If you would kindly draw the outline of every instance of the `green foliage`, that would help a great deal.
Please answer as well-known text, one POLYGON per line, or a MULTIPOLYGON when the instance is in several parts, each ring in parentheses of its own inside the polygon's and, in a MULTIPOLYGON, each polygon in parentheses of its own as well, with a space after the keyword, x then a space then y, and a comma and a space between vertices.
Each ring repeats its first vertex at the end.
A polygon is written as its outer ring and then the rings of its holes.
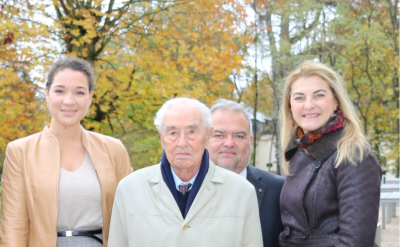
POLYGON ((82 1, 78 0, 41 2, 26 0, 0 1, 0 108, 5 110, 0 112, 0 168, 4 157, 5 147, 8 142, 41 130, 48 119, 43 94, 43 86, 46 71, 53 61, 65 55, 81 57, 93 63, 96 73, 96 87, 90 114, 82 123, 88 129, 120 138, 126 146, 135 169, 158 163, 162 150, 153 121, 155 113, 167 99, 182 96, 197 98, 210 106, 217 97, 231 98, 254 106, 254 74, 258 71, 259 111, 276 119, 282 83, 286 75, 297 64, 306 59, 315 59, 328 64, 344 76, 350 94, 372 146, 381 163, 398 172, 399 156, 399 68, 398 1, 355 1, 343 0, 333 2, 304 0, 272 1, 201 0, 195 1, 176 0, 170 1, 82 1), (255 58, 251 53, 257 43, 259 61, 263 60, 261 67, 254 68, 255 58), (245 4, 257 11, 253 23, 246 15, 245 4), (247 88, 243 89, 238 85, 244 82, 247 88))
MULTIPOLYGON (((240 71, 244 57, 240 53, 236 43, 247 36, 236 31, 239 24, 244 22, 245 12, 243 7, 239 2, 232 0, 225 1, 213 0, 185 1, 181 0, 167 1, 87 1, 59 1, 55 0, 44 5, 34 5, 28 0, 16 0, 13 6, 29 6, 28 10, 41 18, 21 18, 22 12, 14 11, 11 15, 17 20, 15 25, 38 27, 42 33, 27 33, 24 37, 38 37, 43 39, 38 46, 39 51, 31 49, 29 54, 43 54, 46 59, 32 60, 30 70, 40 73, 35 79, 22 79, 15 73, 15 79, 9 83, 16 85, 21 84, 29 90, 30 94, 18 90, 4 93, 17 95, 10 99, 10 104, 7 108, 13 115, 0 116, 6 123, 12 119, 23 105, 19 103, 29 94, 31 98, 27 99, 36 110, 34 115, 27 115, 25 110, 21 118, 14 120, 21 124, 23 120, 31 126, 28 131, 4 132, 11 134, 0 146, 0 158, 4 158, 4 145, 12 140, 41 130, 46 119, 42 84, 49 64, 64 55, 81 57, 91 62, 95 69, 97 83, 89 116, 82 121, 84 128, 122 139, 127 147, 135 169, 160 162, 161 149, 157 132, 153 124, 154 115, 161 105, 170 98, 183 96, 196 98, 210 105, 218 97, 229 97, 234 89, 229 77, 233 70, 240 71), (54 50, 46 49, 52 42, 59 44, 54 50)), ((12 43, 24 46, 23 40, 15 39, 12 43)), ((0 33, 7 28, 3 21, 0 25, 0 33)), ((8 130, 12 129, 12 124, 4 126, 8 130)), ((0 76, 0 85, 5 81, 0 76)))
POLYGON ((370 137, 370 142, 380 162, 387 169, 395 170, 398 177, 399 154, 399 95, 398 80, 399 76, 398 67, 399 54, 398 45, 398 22, 393 23, 390 15, 393 11, 398 9, 398 1, 392 2, 362 2, 355 4, 344 0, 337 8, 337 16, 328 31, 331 39, 326 39, 325 45, 333 47, 332 52, 336 57, 336 63, 332 63, 333 67, 344 76, 348 86, 348 90, 361 119, 365 132, 370 137))
MULTIPOLYGON (((42 101, 43 97, 43 93, 39 91, 38 83, 42 83, 44 78, 36 76, 49 64, 45 57, 50 51, 47 45, 48 33, 45 25, 35 22, 28 22, 27 19, 31 18, 34 13, 33 9, 26 5, 26 1, 0 1, 0 107, 0 133, 0 169, 1 169, 5 154, 6 145, 11 141, 34 133, 42 129, 46 119, 45 108, 42 101), (28 43, 33 45, 26 45, 28 43)), ((43 5, 37 3, 36 7, 39 9, 43 8, 43 5)))
MULTIPOLYGON (((289 1, 258 2, 251 7, 257 10, 259 24, 257 28, 259 51, 264 52, 262 56, 270 58, 271 70, 261 68, 262 74, 259 87, 272 88, 274 93, 274 103, 266 105, 273 114, 275 121, 279 106, 280 91, 285 77, 295 65, 304 60, 309 59, 318 60, 329 65, 336 71, 343 75, 350 95, 372 147, 382 165, 388 169, 395 170, 398 177, 399 169, 399 69, 398 65, 399 57, 399 31, 398 13, 399 1, 363 1, 357 2, 345 0, 330 2, 302 1, 293 0, 289 1)), ((246 102, 254 102, 252 85, 246 97, 246 102)), ((280 128, 275 126, 279 136, 280 128)))

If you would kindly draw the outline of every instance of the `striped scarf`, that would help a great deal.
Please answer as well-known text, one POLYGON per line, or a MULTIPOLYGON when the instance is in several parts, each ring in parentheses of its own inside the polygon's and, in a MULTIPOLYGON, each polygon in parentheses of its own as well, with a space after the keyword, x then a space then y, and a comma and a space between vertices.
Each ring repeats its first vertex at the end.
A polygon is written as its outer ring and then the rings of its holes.
POLYGON ((334 114, 328 120, 326 125, 314 131, 310 131, 310 132, 304 134, 303 129, 299 127, 298 127, 296 132, 295 139, 296 142, 300 147, 307 148, 320 138, 325 134, 329 133, 342 127, 343 123, 343 118, 342 114, 334 114))

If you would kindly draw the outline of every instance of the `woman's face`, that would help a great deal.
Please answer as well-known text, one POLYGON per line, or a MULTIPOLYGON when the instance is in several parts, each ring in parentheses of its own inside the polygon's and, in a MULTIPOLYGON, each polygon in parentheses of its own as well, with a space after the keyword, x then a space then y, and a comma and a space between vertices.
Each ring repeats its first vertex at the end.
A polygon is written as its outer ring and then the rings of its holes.
POLYGON ((328 83, 319 76, 311 76, 306 78, 300 78, 292 83, 290 94, 290 101, 291 111, 295 122, 303 129, 304 133, 312 131, 324 126, 337 108, 338 104, 335 96, 330 88, 328 83))
POLYGON ((64 127, 69 127, 80 124, 80 121, 84 118, 87 113, 92 100, 93 92, 89 92, 89 85, 87 77, 84 73, 67 68, 61 71, 56 74, 49 90, 46 87, 46 100, 49 105, 49 109, 52 116, 51 124, 58 124, 64 127))

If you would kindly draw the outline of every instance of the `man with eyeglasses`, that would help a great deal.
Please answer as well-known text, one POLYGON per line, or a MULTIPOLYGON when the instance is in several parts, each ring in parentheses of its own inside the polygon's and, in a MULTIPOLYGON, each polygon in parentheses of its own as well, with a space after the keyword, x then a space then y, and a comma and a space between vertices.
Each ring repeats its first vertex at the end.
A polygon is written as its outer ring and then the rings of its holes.
POLYGON ((151 246, 176 247, 180 246, 203 247, 262 247, 262 238, 255 191, 252 185, 235 174, 225 169, 215 166, 209 159, 209 155, 206 148, 212 129, 210 123, 211 113, 205 105, 197 100, 185 98, 176 98, 166 102, 157 113, 154 122, 156 126, 164 149, 160 164, 138 170, 119 183, 114 202, 110 230, 109 247, 142 247, 151 246))

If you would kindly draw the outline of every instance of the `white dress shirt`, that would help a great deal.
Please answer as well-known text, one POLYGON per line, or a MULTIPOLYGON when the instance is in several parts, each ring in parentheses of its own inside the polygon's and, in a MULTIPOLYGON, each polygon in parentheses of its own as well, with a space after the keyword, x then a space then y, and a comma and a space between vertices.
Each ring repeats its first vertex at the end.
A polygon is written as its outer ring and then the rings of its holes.
POLYGON ((179 191, 179 185, 185 185, 191 183, 192 186, 189 187, 188 191, 190 191, 198 174, 198 171, 196 174, 191 180, 187 182, 183 182, 176 174, 173 169, 171 165, 171 171, 174 179, 175 185, 177 190, 179 191))
POLYGON ((239 174, 240 176, 246 179, 247 179, 247 165, 239 174))

